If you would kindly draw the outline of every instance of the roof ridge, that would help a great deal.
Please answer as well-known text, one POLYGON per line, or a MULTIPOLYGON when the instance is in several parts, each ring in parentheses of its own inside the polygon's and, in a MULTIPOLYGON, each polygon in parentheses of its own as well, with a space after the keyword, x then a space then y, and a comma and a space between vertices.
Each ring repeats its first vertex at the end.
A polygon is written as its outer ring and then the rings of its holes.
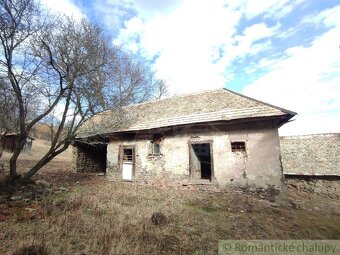
POLYGON ((281 111, 287 114, 293 115, 293 116, 297 115, 297 113, 286 109, 284 108, 279 107, 262 101, 254 98, 250 97, 247 96, 236 92, 226 88, 222 88, 225 90, 229 92, 239 96, 247 99, 250 100, 257 102, 276 109, 281 111))
MULTIPOLYGON (((147 105, 154 104, 161 101, 166 101, 178 98, 188 97, 194 95, 198 95, 212 92, 225 91, 249 100, 262 104, 281 111, 287 114, 293 115, 293 116, 297 114, 297 113, 277 106, 249 97, 229 89, 223 87, 223 88, 204 90, 199 91, 178 95, 173 95, 169 97, 161 99, 159 99, 151 101, 147 101, 139 103, 129 105, 121 107, 121 109, 127 109, 143 105, 147 105)), ((111 109, 105 110, 94 115, 96 115, 109 114, 118 109, 116 107, 115 109, 111 109)))
MULTIPOLYGON (((203 90, 194 92, 177 95, 173 95, 169 97, 164 98, 155 100, 142 102, 124 106, 121 107, 121 109, 127 109, 133 107, 150 104, 157 103, 157 102, 170 100, 176 98, 185 97, 189 96, 202 94, 215 91, 217 92, 218 91, 224 90, 224 88, 219 88, 217 89, 203 90)), ((111 108, 113 109, 108 109, 97 113, 93 115, 95 115, 108 114, 113 111, 117 110, 117 108, 111 108)))
POLYGON ((151 101, 147 101, 139 103, 129 105, 121 107, 123 108, 127 108, 135 106, 137 106, 145 104, 149 104, 156 103, 156 102, 170 100, 176 98, 180 98, 189 96, 202 94, 210 92, 224 90, 224 88, 217 88, 219 89, 214 89, 204 90, 188 93, 177 95, 176 94, 168 97, 151 101))

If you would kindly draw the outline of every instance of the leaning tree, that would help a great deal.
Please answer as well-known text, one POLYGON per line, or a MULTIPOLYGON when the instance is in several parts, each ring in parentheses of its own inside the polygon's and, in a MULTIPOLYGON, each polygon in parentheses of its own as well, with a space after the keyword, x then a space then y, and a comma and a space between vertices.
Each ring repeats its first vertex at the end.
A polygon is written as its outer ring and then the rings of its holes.
POLYGON ((4 89, 14 95, 16 117, 13 123, 17 132, 17 144, 9 161, 10 165, 9 181, 13 182, 18 176, 17 171, 17 159, 33 126, 39 122, 48 121, 52 119, 57 121, 49 149, 43 157, 23 176, 24 181, 30 179, 39 169, 68 148, 74 139, 78 129, 85 120, 97 112, 112 107, 117 107, 150 99, 157 93, 166 91, 166 87, 163 81, 154 78, 154 73, 146 66, 135 60, 128 54, 111 44, 110 40, 100 27, 86 19, 78 20, 68 17, 60 17, 47 12, 34 0, 0 0, 0 38, 1 42, 0 69, 0 80, 4 82, 4 89))

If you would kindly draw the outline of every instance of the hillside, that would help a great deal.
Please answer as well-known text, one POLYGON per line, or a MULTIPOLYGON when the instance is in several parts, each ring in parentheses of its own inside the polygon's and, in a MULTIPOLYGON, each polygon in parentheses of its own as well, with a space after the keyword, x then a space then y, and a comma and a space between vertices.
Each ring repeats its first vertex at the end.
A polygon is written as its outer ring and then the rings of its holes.
MULTIPOLYGON (((24 160, 29 160, 36 161, 43 157, 44 155, 48 150, 51 142, 43 140, 36 139, 33 141, 31 153, 27 154, 26 153, 22 153, 19 157, 19 159, 24 160)), ((70 162, 72 159, 72 147, 69 147, 66 151, 54 158, 53 160, 56 161, 70 162)), ((1 161, 5 161, 10 158, 11 154, 11 153, 4 151, 2 157, 1 161)))

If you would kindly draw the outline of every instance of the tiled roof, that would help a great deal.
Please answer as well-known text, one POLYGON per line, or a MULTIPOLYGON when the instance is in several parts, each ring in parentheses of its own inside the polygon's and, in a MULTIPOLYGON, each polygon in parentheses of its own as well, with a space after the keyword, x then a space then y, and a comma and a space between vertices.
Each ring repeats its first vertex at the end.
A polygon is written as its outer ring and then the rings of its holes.
POLYGON ((105 111, 95 115, 85 122, 79 130, 78 137, 88 137, 100 134, 107 134, 121 132, 144 130, 165 127, 198 123, 225 121, 263 117, 287 117, 287 120, 295 115, 296 113, 264 103, 256 100, 236 93, 226 89, 218 89, 174 97, 156 101, 137 104, 121 108, 119 111, 115 110, 105 111))

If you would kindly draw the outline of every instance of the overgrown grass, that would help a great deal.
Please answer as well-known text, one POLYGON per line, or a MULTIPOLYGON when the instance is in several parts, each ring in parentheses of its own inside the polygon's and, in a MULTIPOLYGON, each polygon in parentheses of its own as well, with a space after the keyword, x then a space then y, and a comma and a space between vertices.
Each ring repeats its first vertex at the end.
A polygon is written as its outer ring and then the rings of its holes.
POLYGON ((20 247, 28 247, 32 246, 43 247, 50 254, 190 254, 217 254, 218 239, 329 239, 340 238, 340 219, 339 214, 298 210, 290 208, 273 208, 266 201, 260 200, 244 194, 201 192, 203 191, 166 188, 162 189, 148 186, 140 186, 129 183, 116 183, 103 181, 98 183, 74 187, 70 193, 46 197, 40 204, 33 217, 23 221, 18 221, 14 216, 10 221, 0 222, 1 233, 0 240, 3 244, 0 254, 11 254, 20 247), (152 212, 162 212, 166 217, 166 224, 154 225, 151 220, 152 212))
MULTIPOLYGON (((51 144, 51 142, 43 140, 35 139, 32 144, 32 146, 31 153, 21 153, 19 157, 20 160, 27 160, 32 161, 33 164, 34 162, 35 161, 40 160, 46 153, 49 149, 51 144)), ((69 147, 68 149, 53 159, 55 161, 69 162, 72 161, 72 147, 69 147)), ((2 157, 2 161, 8 161, 12 154, 10 152, 4 151, 2 157)))

